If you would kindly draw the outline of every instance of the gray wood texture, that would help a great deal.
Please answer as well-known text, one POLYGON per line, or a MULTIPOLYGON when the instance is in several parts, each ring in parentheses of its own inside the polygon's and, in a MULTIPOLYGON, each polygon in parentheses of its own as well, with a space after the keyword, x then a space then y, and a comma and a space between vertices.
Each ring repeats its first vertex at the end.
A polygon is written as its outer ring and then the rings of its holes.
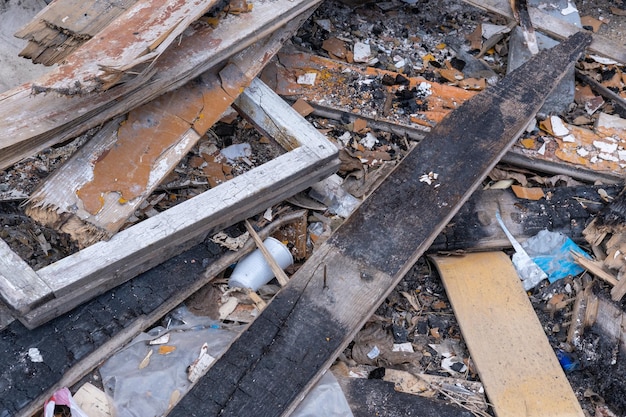
POLYGON ((0 170, 47 147, 75 137, 165 93, 177 88, 252 44, 268 36, 301 14, 315 9, 321 0, 276 0, 278 1, 256 3, 252 11, 223 19, 216 30, 208 26, 199 28, 188 36, 183 34, 182 39, 164 52, 151 69, 154 74, 148 81, 142 78, 116 86, 100 94, 70 97, 53 94, 32 94, 32 85, 37 84, 37 80, 0 94, 0 170))
POLYGON ((301 398, 350 341, 365 321, 422 254, 499 159, 519 136, 544 102, 547 95, 580 56, 590 41, 589 35, 577 34, 551 50, 540 53, 497 85, 488 89, 466 102, 437 125, 370 196, 292 277, 289 283, 171 412, 170 416, 277 416, 290 414, 301 398), (439 174, 431 184, 421 181, 430 172, 439 174), (327 282, 323 279, 325 269, 329 278, 327 282))
MULTIPOLYGON (((337 148, 285 103, 260 81, 255 79, 238 100, 240 107, 255 108, 256 104, 246 104, 262 97, 264 102, 260 107, 269 106, 271 112, 279 112, 284 115, 286 125, 280 127, 292 139, 298 141, 299 147, 196 197, 118 233, 109 241, 99 242, 38 271, 36 276, 51 288, 55 297, 33 310, 15 316, 28 327, 35 327, 114 287, 204 239, 205 235, 251 216, 296 193, 336 171, 339 165, 337 148), (279 106, 272 109, 272 102, 279 106)), ((0 294, 9 307, 14 307, 4 296, 4 288, 0 288, 0 294)), ((29 303, 37 303, 29 298, 29 303)))

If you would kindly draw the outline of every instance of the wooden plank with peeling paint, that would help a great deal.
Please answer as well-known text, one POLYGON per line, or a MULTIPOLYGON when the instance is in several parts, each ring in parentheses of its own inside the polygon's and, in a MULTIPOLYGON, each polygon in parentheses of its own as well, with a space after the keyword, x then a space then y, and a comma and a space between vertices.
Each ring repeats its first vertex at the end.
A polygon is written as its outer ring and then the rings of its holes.
POLYGON ((15 33, 16 37, 27 40, 29 42, 19 55, 29 59, 38 64, 49 65, 59 62, 106 27, 113 20, 138 1, 136 0, 56 0, 43 9, 27 24, 15 33))
POLYGON ((18 161, 50 146, 73 138, 169 91, 176 89, 249 46, 265 38, 301 14, 315 9, 321 0, 277 0, 270 2, 257 3, 251 12, 228 16, 221 20, 218 27, 199 26, 191 33, 183 33, 180 43, 176 42, 162 54, 152 68, 154 75, 148 81, 141 79, 116 86, 96 95, 74 96, 70 97, 54 94, 31 94, 31 87, 37 80, 0 94, 0 170, 18 161))
POLYGON ((227 65, 219 65, 183 86, 133 110, 127 115, 108 122, 97 135, 88 141, 69 161, 59 168, 33 192, 26 205, 25 213, 38 222, 69 234, 82 248, 114 235, 208 130, 222 115, 280 48, 284 40, 292 35, 307 15, 303 14, 262 42, 257 43, 231 58, 227 65))
MULTIPOLYGON (((118 285, 202 240, 211 231, 215 231, 249 217, 278 202, 306 188, 336 171, 339 165, 337 148, 320 133, 311 128, 308 134, 302 136, 296 128, 301 126, 302 117, 285 104, 281 111, 292 111, 292 116, 281 129, 298 140, 299 147, 198 196, 118 233, 108 241, 101 241, 38 271, 37 276, 54 290, 55 298, 35 309, 16 318, 30 328, 35 327, 118 285)), ((262 90, 265 99, 274 93, 258 80, 253 80, 248 90, 262 90)), ((239 103, 246 108, 245 101, 255 101, 258 96, 245 90, 239 103)))
POLYGON ((498 84, 473 97, 443 119, 405 158, 385 180, 292 277, 287 285, 171 412, 169 416, 218 415, 223 417, 249 415, 266 417, 288 415, 323 372, 327 369, 385 297, 409 270, 499 159, 520 135, 542 105, 550 91, 580 57, 590 40, 589 35, 577 34, 549 51, 541 52, 498 84), (430 173, 439 174, 430 184, 421 180, 430 173))
POLYGON ((213 6, 218 0, 139 0, 120 15, 95 36, 70 55, 57 67, 33 82, 32 90, 37 93, 52 92, 65 95, 77 95, 106 90, 119 83, 136 77, 149 78, 150 72, 143 69, 137 69, 139 65, 155 61, 184 30, 213 6), (126 73, 135 68, 132 75, 126 73))

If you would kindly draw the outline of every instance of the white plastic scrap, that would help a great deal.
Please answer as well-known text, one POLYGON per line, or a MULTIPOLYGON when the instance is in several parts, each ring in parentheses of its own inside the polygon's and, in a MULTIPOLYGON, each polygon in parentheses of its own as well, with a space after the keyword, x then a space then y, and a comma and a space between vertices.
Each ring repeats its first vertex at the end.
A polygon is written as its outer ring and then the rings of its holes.
POLYGON ((578 12, 578 10, 575 5, 568 1, 568 5, 565 9, 561 10, 561 14, 565 16, 570 14, 578 12))
POLYGON ((372 149, 372 148, 378 141, 378 139, 370 132, 368 132, 365 137, 361 139, 359 143, 368 149, 372 149))
POLYGON ((367 355, 368 358, 373 360, 373 359, 377 358, 380 354, 380 348, 379 350, 378 346, 374 346, 367 355))
MULTIPOLYGON (((423 174, 420 178, 419 181, 425 183, 429 185, 432 185, 434 181, 438 179, 439 174, 435 173, 431 171, 427 174, 423 174)), ((437 187, 441 184, 435 184, 435 187, 437 187)))
POLYGON ((29 348, 28 353, 30 360, 35 363, 40 363, 44 361, 42 356, 38 348, 29 348))

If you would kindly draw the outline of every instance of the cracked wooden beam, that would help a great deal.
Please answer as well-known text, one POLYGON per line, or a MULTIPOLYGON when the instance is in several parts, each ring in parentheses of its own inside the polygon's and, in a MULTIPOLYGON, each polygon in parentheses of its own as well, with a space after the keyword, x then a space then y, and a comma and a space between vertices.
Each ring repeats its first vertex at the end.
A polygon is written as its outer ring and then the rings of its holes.
POLYGON ((104 29, 69 56, 57 67, 32 83, 32 91, 36 93, 53 92, 65 95, 78 95, 106 90, 119 83, 128 82, 135 78, 150 78, 151 66, 183 31, 212 7, 219 0, 140 0, 108 24, 104 29))
POLYGON ((32 60, 35 64, 52 65, 62 60, 80 46, 105 28, 112 20, 116 18, 137 2, 137 0, 56 0, 43 9, 27 24, 15 33, 16 37, 27 40, 28 44, 24 48, 19 55, 32 60))

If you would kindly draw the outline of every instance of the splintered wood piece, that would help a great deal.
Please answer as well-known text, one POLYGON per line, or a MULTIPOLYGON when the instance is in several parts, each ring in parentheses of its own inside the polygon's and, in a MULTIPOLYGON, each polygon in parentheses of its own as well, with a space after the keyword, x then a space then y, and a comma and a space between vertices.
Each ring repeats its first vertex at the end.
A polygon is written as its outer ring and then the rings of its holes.
POLYGON ((0 170, 45 148, 75 137, 161 95, 181 86, 251 45, 265 38, 301 14, 314 10, 321 0, 277 0, 273 2, 257 2, 251 12, 223 19, 217 28, 201 25, 181 35, 180 40, 165 51, 152 67, 154 74, 148 83, 143 79, 121 84, 96 95, 68 96, 53 94, 32 94, 31 84, 26 84, 0 94, 0 170))
POLYGON ((609 272, 605 270, 602 263, 597 261, 594 261, 574 252, 571 252, 574 261, 582 267, 586 269, 591 273, 597 277, 602 279, 611 285, 616 286, 619 282, 615 276, 609 272))
POLYGON ((0 241, 0 297, 6 304, 8 308, 18 314, 24 314, 43 302, 46 301, 52 297, 52 290, 37 274, 32 268, 15 253, 11 249, 1 238, 0 241))
POLYGON ((103 29, 113 20, 138 1, 136 0, 56 0, 43 9, 27 24, 16 33, 16 37, 27 40, 28 44, 20 54, 20 56, 31 59, 35 63, 46 65, 51 65, 60 61, 103 29))
POLYGON ((527 0, 510 0, 511 7, 514 17, 518 22, 521 28, 527 47, 532 54, 538 53, 538 45, 535 32, 529 14, 527 0))
POLYGON ((106 90, 118 83, 131 74, 124 74, 135 67, 134 76, 149 78, 150 70, 136 68, 141 64, 150 63, 158 58, 165 50, 188 26, 211 8, 218 0, 139 0, 90 40, 63 61, 59 66, 40 78, 33 82, 33 91, 37 93, 54 92, 67 95, 81 94, 106 90))
POLYGON ((485 252, 456 257, 432 257, 438 270, 472 358, 496 415, 502 417, 585 416, 573 391, 546 336, 542 326, 521 284, 519 277, 508 256, 502 252, 485 252))
POLYGON ((265 259, 281 286, 284 286, 288 283, 289 279, 283 270, 278 264, 274 258, 265 246, 262 239, 259 236, 247 219, 246 218, 245 225, 247 230, 265 259))
POLYGON ((255 44, 232 57, 226 66, 220 65, 183 86, 133 110, 124 118, 119 118, 109 122, 66 163, 52 174, 31 196, 26 207, 26 213, 36 221, 69 234, 83 247, 113 236, 197 142, 233 103, 237 97, 281 47, 283 40, 289 37, 304 19, 303 15, 266 39, 255 44))
POLYGON ((261 416, 282 416, 291 413, 298 402, 347 345, 384 298, 410 269, 454 214, 523 131, 542 105, 553 86, 557 84, 583 52, 590 39, 587 35, 578 34, 550 50, 541 52, 508 76, 498 85, 481 92, 452 112, 425 137, 381 184, 291 278, 289 282, 257 318, 169 414, 174 417, 196 414, 230 416, 250 415, 261 416), (438 174, 437 180, 429 185, 419 179, 430 172, 438 174))

